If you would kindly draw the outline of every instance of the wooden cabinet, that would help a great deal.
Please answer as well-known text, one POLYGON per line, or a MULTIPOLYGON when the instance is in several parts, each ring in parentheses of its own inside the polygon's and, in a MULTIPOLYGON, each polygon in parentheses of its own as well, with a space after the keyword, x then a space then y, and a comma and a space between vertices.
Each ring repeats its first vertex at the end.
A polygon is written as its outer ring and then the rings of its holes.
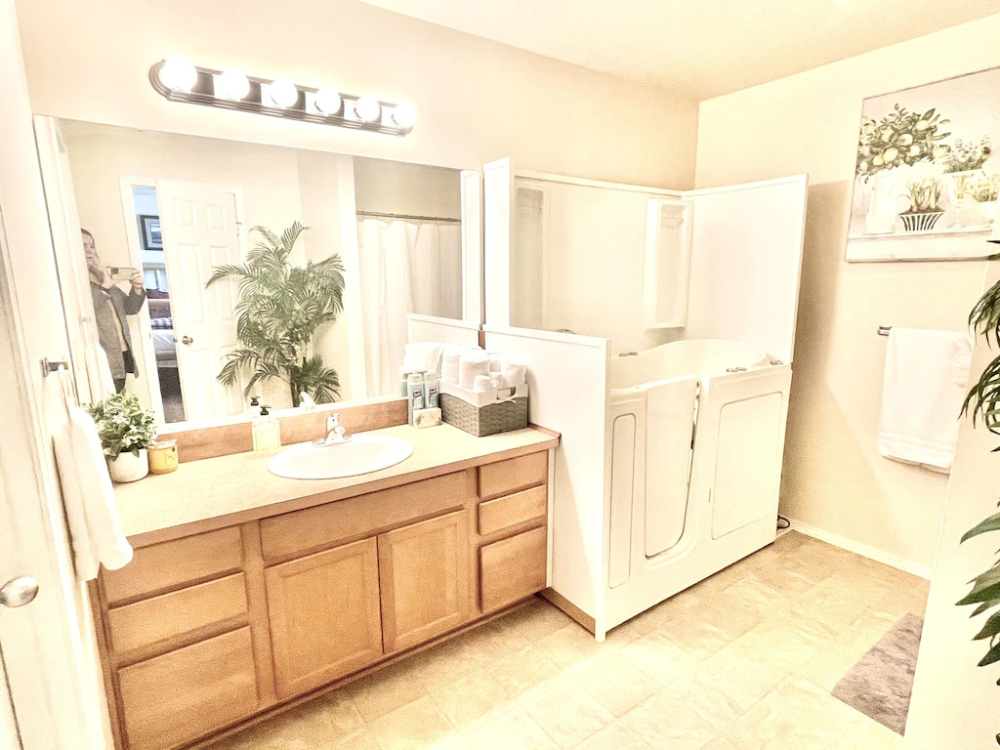
POLYGON ((536 593, 546 585, 548 460, 545 452, 509 458, 498 456, 490 463, 365 494, 139 547, 132 563, 118 571, 103 571, 93 593, 108 696, 112 702, 112 726, 118 750, 174 750, 204 741, 260 713, 355 674, 405 650, 415 648, 536 593))
POLYGON ((374 661, 382 654, 377 543, 374 538, 346 545, 268 568, 265 574, 277 692, 280 698, 291 697, 337 679, 374 661))
POLYGON ((167 750, 250 715, 258 707, 258 695, 249 628, 243 628, 121 669, 118 674, 121 697, 121 711, 128 747, 143 750, 167 750))
POLYGON ((381 534, 378 539, 379 573, 381 592, 384 646, 387 652, 409 648, 455 628, 468 620, 470 612, 468 534, 468 516, 464 510, 381 534))

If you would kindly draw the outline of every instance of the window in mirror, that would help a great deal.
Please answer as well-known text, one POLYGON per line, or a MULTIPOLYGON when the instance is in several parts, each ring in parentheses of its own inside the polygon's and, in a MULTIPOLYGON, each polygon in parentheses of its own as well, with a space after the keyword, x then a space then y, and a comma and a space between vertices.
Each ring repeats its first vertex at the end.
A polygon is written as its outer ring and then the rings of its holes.
MULTIPOLYGON (((46 191, 59 189, 61 201, 75 203, 79 247, 90 277, 92 318, 84 313, 82 341, 97 341, 107 358, 117 389, 132 391, 165 422, 222 418, 247 413, 251 395, 279 410, 296 404, 301 389, 320 403, 396 395, 409 314, 463 318, 463 251, 460 171, 367 158, 66 121, 58 126, 72 183, 46 184, 46 191), (343 266, 341 299, 317 311, 337 294, 318 274, 324 263, 343 266), (284 240, 297 221, 306 227, 278 256, 263 258, 262 247, 284 240), (263 265, 272 264, 271 286, 254 288, 263 265), (227 363, 239 372, 230 385, 218 377, 227 363), (224 278, 208 283, 219 267, 229 268, 224 278), (319 387, 316 373, 326 372, 327 389, 319 387)), ((64 284, 63 294, 72 294, 77 285, 64 284)))

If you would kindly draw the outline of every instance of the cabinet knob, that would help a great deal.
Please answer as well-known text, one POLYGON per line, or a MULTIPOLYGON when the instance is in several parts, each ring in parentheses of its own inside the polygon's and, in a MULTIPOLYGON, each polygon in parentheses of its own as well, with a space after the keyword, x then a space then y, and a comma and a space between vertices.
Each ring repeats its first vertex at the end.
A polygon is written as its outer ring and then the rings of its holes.
POLYGON ((36 580, 27 576, 21 576, 10 580, 0 588, 0 605, 11 608, 16 608, 24 606, 32 602, 36 597, 39 590, 39 586, 36 580))

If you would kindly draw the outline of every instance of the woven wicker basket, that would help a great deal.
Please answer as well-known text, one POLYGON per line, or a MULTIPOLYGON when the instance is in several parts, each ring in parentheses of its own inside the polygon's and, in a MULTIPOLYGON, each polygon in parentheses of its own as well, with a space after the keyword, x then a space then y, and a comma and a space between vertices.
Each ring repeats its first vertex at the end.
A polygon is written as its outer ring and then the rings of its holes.
POLYGON ((443 421, 476 437, 481 437, 526 428, 528 424, 528 397, 518 397, 478 407, 456 396, 441 392, 439 399, 443 421))

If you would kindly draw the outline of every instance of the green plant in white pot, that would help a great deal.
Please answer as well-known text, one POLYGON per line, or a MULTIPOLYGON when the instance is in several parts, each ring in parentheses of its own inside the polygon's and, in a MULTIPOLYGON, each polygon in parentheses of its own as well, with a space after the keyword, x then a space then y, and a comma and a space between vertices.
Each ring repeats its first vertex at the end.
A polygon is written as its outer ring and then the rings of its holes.
POLYGON ((146 449, 155 436, 154 413, 143 406, 134 394, 123 392, 109 397, 89 410, 96 423, 112 480, 116 482, 129 482, 141 479, 148 474, 148 458, 146 449))

